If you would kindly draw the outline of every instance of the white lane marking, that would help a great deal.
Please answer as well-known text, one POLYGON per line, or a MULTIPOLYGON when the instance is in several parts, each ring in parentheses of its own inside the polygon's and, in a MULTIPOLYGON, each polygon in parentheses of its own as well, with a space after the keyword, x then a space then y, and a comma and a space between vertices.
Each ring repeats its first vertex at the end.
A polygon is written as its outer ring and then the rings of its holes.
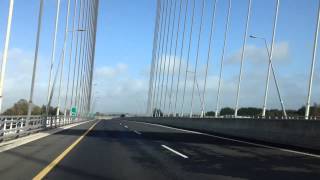
POLYGON ((163 125, 149 123, 143 122, 130 121, 132 122, 139 123, 156 126, 165 128, 170 129, 176 130, 184 132, 188 132, 190 133, 202 135, 216 138, 231 141, 246 144, 253 145, 259 147, 267 148, 276 150, 280 150, 280 151, 292 153, 302 155, 309 156, 317 158, 320 158, 320 155, 309 153, 301 152, 299 151, 282 148, 276 147, 260 144, 250 142, 239 140, 223 137, 200 132, 188 130, 171 127, 163 125))
POLYGON ((124 127, 127 128, 129 127, 125 125, 124 127))
POLYGON ((122 123, 119 124, 122 125, 122 123))
POLYGON ((139 135, 141 135, 141 133, 135 130, 134 131, 135 133, 139 135))
POLYGON ((180 156, 186 159, 189 157, 185 155, 169 147, 165 145, 161 145, 162 147, 180 156))

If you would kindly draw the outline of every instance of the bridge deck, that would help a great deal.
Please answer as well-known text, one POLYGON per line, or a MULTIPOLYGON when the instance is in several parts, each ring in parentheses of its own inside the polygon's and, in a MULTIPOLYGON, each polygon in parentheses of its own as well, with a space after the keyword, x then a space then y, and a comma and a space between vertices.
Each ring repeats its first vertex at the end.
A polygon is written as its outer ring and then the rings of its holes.
MULTIPOLYGON (((320 162, 319 158, 250 145, 187 132, 163 127, 125 121, 121 119, 99 121, 87 135, 58 162, 56 166, 45 174, 47 179, 154 179, 269 179, 320 179, 320 162)), ((34 177, 63 152, 91 127, 96 122, 89 122, 10 150, 0 153, 0 165, 1 179, 30 179, 34 177)))

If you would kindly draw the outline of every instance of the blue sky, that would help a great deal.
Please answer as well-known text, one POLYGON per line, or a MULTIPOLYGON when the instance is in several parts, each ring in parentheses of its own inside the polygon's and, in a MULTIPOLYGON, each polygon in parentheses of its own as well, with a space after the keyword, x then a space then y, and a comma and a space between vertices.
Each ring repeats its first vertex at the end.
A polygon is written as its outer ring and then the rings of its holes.
MULTIPOLYGON (((96 83, 95 90, 97 99, 96 110, 104 112, 143 112, 145 108, 152 49, 153 37, 156 9, 156 0, 100 0, 99 18, 97 35, 95 79, 96 83)), ((292 0, 280 0, 280 7, 275 50, 274 63, 286 105, 290 108, 297 108, 306 102, 307 83, 311 60, 318 1, 292 0)), ((18 99, 27 97, 30 87, 32 59, 34 51, 36 23, 39 5, 39 0, 15 0, 15 5, 10 46, 10 54, 5 84, 4 105, 8 106, 18 99)), ((239 69, 239 53, 241 48, 247 4, 247 0, 232 0, 231 22, 226 53, 226 60, 224 73, 222 106, 234 106, 235 97, 236 81, 239 69)), ((256 39, 248 39, 243 86, 240 102, 241 106, 261 106, 263 98, 263 89, 265 80, 267 57, 263 42, 256 39)), ((55 0, 45 0, 43 28, 41 39, 40 57, 35 100, 37 104, 45 103, 46 85, 48 77, 48 67, 52 45, 55 9, 55 0)), ((219 0, 217 7, 216 27, 214 33, 213 48, 209 74, 207 94, 207 109, 215 109, 216 83, 220 63, 227 4, 227 0, 219 0)), ((249 28, 249 34, 265 37, 270 44, 272 31, 272 23, 275 6, 275 1, 267 0, 252 0, 252 15, 249 28)), ((199 71, 201 72, 205 64, 212 7, 212 0, 206 0, 206 5, 204 17, 204 28, 200 48, 199 71)), ((3 49, 3 43, 9 0, 1 0, 0 5, 0 45, 0 53, 3 49)), ((201 0, 196 0, 196 17, 190 61, 190 69, 194 67, 196 44, 196 36, 199 28, 201 0)), ((61 21, 59 25, 58 50, 57 54, 61 52, 66 4, 66 0, 61 0, 61 21)), ((317 62, 313 98, 313 102, 319 102, 320 89, 319 64, 317 62)), ((271 80, 271 91, 268 103, 269 107, 276 108, 280 107, 275 93, 275 89, 271 80)), ((199 83, 203 82, 203 73, 199 73, 199 83)), ((191 93, 187 90, 187 101, 189 105, 191 93)), ((186 47, 183 52, 182 60, 186 61, 186 47)), ((199 108, 199 99, 195 99, 197 111, 199 108)), ((174 56, 168 52, 163 56, 174 56)), ((189 36, 189 29, 185 34, 189 36)), ((187 20, 190 22, 190 13, 187 20)), ((179 42, 178 48, 182 46, 179 42)), ((181 40, 181 33, 178 39, 181 40)))

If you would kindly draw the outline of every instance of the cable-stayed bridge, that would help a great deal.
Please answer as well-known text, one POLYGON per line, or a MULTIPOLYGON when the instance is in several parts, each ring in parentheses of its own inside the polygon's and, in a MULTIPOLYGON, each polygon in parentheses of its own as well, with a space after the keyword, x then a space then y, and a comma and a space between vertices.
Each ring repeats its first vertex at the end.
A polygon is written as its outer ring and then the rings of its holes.
MULTIPOLYGON (((289 9, 300 17, 303 7, 298 1, 288 3, 284 0, 265 1, 251 0, 240 1, 232 0, 156 0, 153 45, 152 53, 145 115, 106 115, 95 113, 96 99, 94 75, 96 46, 99 12, 108 12, 100 4, 107 3, 97 0, 39 0, 35 2, 38 6, 35 28, 35 46, 30 77, 30 87, 27 100, 21 100, 14 104, 12 108, 3 109, 8 94, 4 93, 9 52, 12 24, 15 20, 15 8, 22 3, 17 0, 6 0, 7 12, 1 64, 0 93, 0 172, 1 179, 320 179, 320 130, 317 88, 318 37, 320 16, 320 1, 316 1, 317 8, 311 7, 311 2, 305 10, 315 12, 308 22, 314 26, 303 27, 312 32, 312 43, 304 45, 311 48, 310 58, 297 64, 299 69, 305 69, 305 83, 297 79, 294 83, 297 92, 306 96, 294 98, 303 99, 302 104, 293 105, 286 87, 293 81, 280 79, 296 74, 296 68, 291 69, 287 60, 281 65, 280 61, 285 58, 288 48, 286 43, 278 44, 280 19, 287 13, 284 9, 289 9), (39 74, 40 53, 44 44, 50 44, 48 64, 48 80, 45 80, 45 92, 37 94, 39 74), (46 24, 46 12, 53 10, 52 27, 46 24), (41 107, 36 105, 35 98, 43 95, 46 103, 41 107), (42 36, 48 29, 52 29, 52 37, 48 38, 42 36), (258 33, 256 26, 261 26, 267 36, 258 33), (247 42, 254 42, 262 46, 258 48, 247 42), (263 25, 268 18, 270 22, 267 26, 263 25), (225 102, 228 95, 231 102, 225 102), (289 67, 284 70, 279 65, 289 67), (302 7, 295 9, 297 3, 302 7), (230 51, 237 51, 232 56, 230 51), (259 12, 266 16, 258 16, 259 12), (298 110, 293 108, 304 106, 298 110), (253 104, 249 97, 255 100, 253 104)), ((123 1, 123 7, 133 2, 123 1)), ((296 34, 295 27, 290 29, 296 34)), ((123 104, 124 111, 128 108, 123 104)))
MULTIPOLYGON (((308 83, 305 83, 304 91, 306 96, 304 117, 298 117, 287 112, 285 95, 283 91, 283 81, 279 82, 279 69, 273 61, 277 50, 275 46, 276 42, 280 1, 275 1, 275 5, 272 17, 271 42, 269 43, 266 37, 255 33, 250 28, 254 23, 250 21, 254 15, 252 12, 253 1, 246 2, 245 18, 241 21, 244 25, 236 27, 243 32, 241 42, 240 56, 238 57, 239 65, 233 69, 236 73, 224 70, 229 63, 227 53, 229 44, 240 44, 231 39, 231 20, 238 18, 232 14, 232 10, 237 8, 238 4, 231 1, 224 1, 225 6, 223 11, 227 11, 222 23, 218 22, 221 27, 217 27, 217 21, 222 20, 217 17, 217 12, 221 11, 221 5, 217 6, 217 1, 208 2, 204 1, 200 2, 188 1, 165 1, 158 4, 155 30, 151 69, 147 111, 148 115, 161 116, 187 116, 191 117, 196 116, 204 117, 208 111, 214 109, 213 117, 219 117, 223 102, 224 79, 229 78, 230 74, 235 74, 237 81, 234 85, 234 102, 232 103, 233 113, 228 114, 234 117, 238 117, 238 112, 241 107, 241 96, 245 93, 242 89, 244 81, 249 81, 256 77, 245 77, 251 79, 244 79, 244 70, 249 64, 245 62, 252 59, 248 56, 252 54, 250 47, 247 43, 249 39, 259 42, 263 44, 264 57, 260 58, 261 62, 265 67, 259 66, 260 71, 265 71, 265 77, 259 79, 259 86, 266 87, 263 89, 259 88, 264 95, 261 98, 261 112, 254 115, 261 118, 271 117, 267 114, 270 89, 273 84, 282 113, 276 116, 282 119, 295 118, 315 119, 317 115, 314 114, 310 115, 310 108, 313 102, 311 97, 314 88, 315 72, 315 67, 318 43, 318 18, 313 19, 316 25, 314 31, 314 37, 312 59, 306 61, 311 63, 304 63, 306 69, 308 69, 308 76, 304 79, 308 79, 308 83), (216 82, 218 84, 214 92, 208 90, 208 80, 210 68, 218 71, 216 82), (218 37, 214 34, 223 31, 219 35, 223 35, 222 42, 216 43, 218 37), (208 99, 206 94, 212 94, 215 93, 215 99, 208 99), (222 48, 222 52, 217 57, 215 49, 222 48), (209 110, 207 104, 213 101, 209 110), (212 67, 213 64, 219 66, 216 68, 212 67)), ((251 95, 260 98, 258 91, 251 95)))

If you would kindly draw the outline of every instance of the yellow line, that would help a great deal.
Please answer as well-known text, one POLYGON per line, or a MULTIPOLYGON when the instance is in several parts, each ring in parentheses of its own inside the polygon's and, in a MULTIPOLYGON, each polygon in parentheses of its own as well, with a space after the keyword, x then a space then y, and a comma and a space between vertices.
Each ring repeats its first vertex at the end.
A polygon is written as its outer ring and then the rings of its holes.
POLYGON ((99 121, 94 124, 81 136, 72 144, 66 149, 55 159, 46 167, 37 174, 33 179, 34 180, 40 180, 44 178, 61 160, 82 140, 95 126, 99 121))

